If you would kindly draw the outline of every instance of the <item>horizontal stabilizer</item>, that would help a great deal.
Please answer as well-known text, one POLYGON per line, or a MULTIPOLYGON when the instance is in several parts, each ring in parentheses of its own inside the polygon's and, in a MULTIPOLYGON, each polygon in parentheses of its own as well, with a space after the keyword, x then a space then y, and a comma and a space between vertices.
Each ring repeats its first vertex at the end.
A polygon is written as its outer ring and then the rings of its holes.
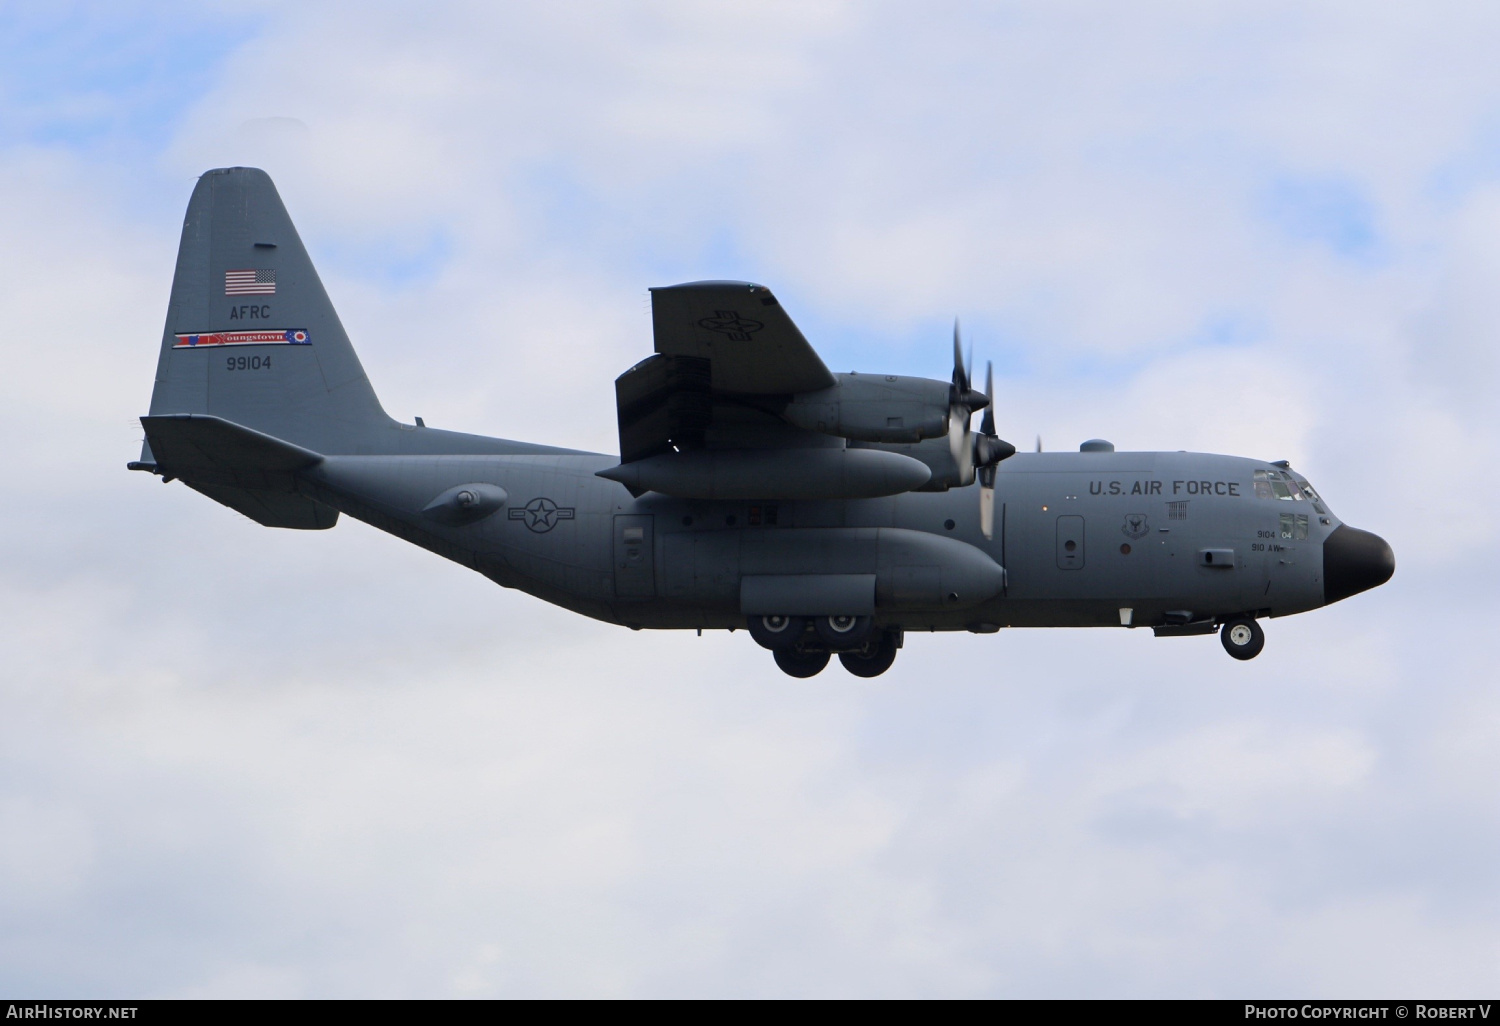
POLYGON ((192 414, 141 417, 151 450, 160 471, 171 476, 185 477, 203 473, 214 474, 287 474, 313 466, 323 460, 322 455, 255 430, 211 415, 192 414))
POLYGON ((339 515, 338 511, 299 494, 218 486, 185 480, 187 485, 202 494, 240 513, 263 526, 302 530, 326 530, 336 525, 339 515))
POLYGON ((154 466, 138 469, 152 469, 168 480, 179 478, 190 487, 266 526, 299 529, 328 529, 336 524, 339 512, 297 492, 295 474, 324 461, 322 455, 239 424, 206 414, 180 414, 141 417, 154 466))

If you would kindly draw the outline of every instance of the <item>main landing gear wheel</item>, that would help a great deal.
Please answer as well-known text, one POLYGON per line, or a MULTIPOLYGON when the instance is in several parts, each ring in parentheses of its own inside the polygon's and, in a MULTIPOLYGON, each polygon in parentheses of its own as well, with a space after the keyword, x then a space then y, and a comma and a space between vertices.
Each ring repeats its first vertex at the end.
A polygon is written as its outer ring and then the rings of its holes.
POLYGON ((778 666, 784 673, 797 678, 809 678, 821 672, 831 660, 828 652, 806 652, 791 648, 773 649, 773 656, 778 666))
POLYGON ((839 652, 861 650, 865 648, 873 629, 873 618, 866 616, 830 615, 817 617, 814 622, 815 630, 819 638, 830 650, 839 652))
POLYGON ((891 667, 896 657, 899 646, 899 635, 893 631, 885 631, 875 638, 863 649, 856 651, 847 651, 839 653, 839 659, 847 671, 856 676, 868 678, 879 676, 891 667))
POLYGON ((1241 617, 1226 621, 1221 630, 1221 641, 1226 651, 1233 657, 1240 660, 1249 660, 1258 655, 1264 647, 1265 638, 1263 630, 1253 618, 1241 617))
POLYGON ((748 616, 748 630, 754 640, 761 646, 774 652, 794 647, 801 641, 806 627, 805 617, 772 614, 748 616))

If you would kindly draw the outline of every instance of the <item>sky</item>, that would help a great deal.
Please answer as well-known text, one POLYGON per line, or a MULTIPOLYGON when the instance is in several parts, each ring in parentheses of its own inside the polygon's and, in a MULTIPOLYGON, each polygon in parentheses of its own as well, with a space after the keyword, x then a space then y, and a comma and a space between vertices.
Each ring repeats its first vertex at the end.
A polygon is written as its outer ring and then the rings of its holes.
POLYGON ((11 453, 0 486, 0 994, 17 997, 859 996, 864 997, 1470 997, 1500 987, 1500 710, 1490 633, 1496 618, 1500 356, 1500 9, 1483 3, 835 2, 27 3, 0 7, 0 424, 11 453), (651 350, 647 287, 715 277, 767 283, 833 369, 945 376, 954 316, 995 371, 1000 435, 1058 450, 1101 436, 1123 449, 1183 449, 1292 460, 1345 521, 1389 539, 1399 566, 1390 584, 1326 609, 1268 623, 1265 654, 1238 664, 1216 642, 1113 629, 912 637, 886 676, 786 678, 744 633, 630 632, 549 607, 347 518, 328 533, 266 530, 182 487, 124 470, 138 454, 183 211, 197 174, 238 163, 272 174, 388 412, 439 427, 614 452, 613 378, 651 350))

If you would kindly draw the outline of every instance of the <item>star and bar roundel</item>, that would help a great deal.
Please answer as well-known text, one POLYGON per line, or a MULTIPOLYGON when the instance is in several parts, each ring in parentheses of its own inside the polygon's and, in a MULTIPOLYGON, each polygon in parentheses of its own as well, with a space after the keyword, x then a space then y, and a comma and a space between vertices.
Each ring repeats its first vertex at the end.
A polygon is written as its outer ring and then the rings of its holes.
POLYGON ((545 533, 553 529, 560 520, 574 520, 576 511, 575 507, 561 507, 548 497, 539 497, 533 499, 523 507, 509 509, 507 515, 510 520, 522 520, 528 529, 537 533, 545 533))

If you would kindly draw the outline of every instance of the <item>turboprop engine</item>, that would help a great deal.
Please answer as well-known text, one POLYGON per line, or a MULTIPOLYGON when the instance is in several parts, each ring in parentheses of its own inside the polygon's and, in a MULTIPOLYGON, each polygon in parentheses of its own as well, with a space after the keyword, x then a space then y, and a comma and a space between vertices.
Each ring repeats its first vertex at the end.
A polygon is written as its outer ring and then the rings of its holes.
POLYGON ((871 442, 908 443, 945 435, 948 430, 950 411, 950 384, 942 381, 907 376, 844 374, 836 374, 838 384, 830 388, 794 396, 781 413, 785 420, 801 428, 855 440, 871 442))

